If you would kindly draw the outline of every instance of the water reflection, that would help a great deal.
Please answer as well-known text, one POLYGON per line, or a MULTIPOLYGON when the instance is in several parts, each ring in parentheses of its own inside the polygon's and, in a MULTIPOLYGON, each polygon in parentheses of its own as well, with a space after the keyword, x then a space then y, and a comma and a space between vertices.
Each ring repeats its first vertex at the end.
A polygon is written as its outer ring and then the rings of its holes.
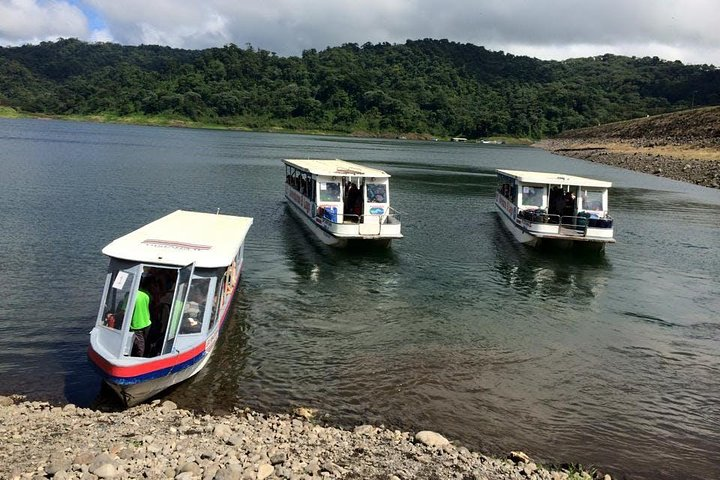
POLYGON ((365 278, 369 276, 376 287, 389 285, 388 276, 392 276, 392 267, 398 267, 399 258, 391 246, 387 248, 379 248, 374 245, 354 245, 353 248, 339 249, 325 245, 289 210, 293 207, 285 206, 285 217, 280 227, 282 231, 282 239, 286 253, 286 258, 292 270, 300 279, 314 283, 328 282, 341 293, 349 286, 357 286, 363 283, 365 278))
POLYGON ((195 378, 180 385, 166 397, 185 407, 219 411, 245 406, 268 411, 283 411, 297 405, 315 406, 340 424, 381 423, 404 426, 409 430, 434 429, 467 446, 497 446, 498 453, 518 448, 544 459, 596 464, 632 478, 718 478, 719 368, 720 257, 717 252, 718 191, 552 155, 529 148, 496 148, 435 142, 409 142, 28 121, 0 119, 0 204, 13 207, 0 209, 1 294, 0 315, 0 394, 24 393, 40 399, 64 398, 85 405, 101 385, 86 361, 87 342, 106 262, 98 253, 107 240, 176 208, 232 213, 256 217, 247 241, 245 270, 231 315, 210 364, 195 378), (392 175, 393 203, 403 214, 404 238, 385 250, 360 255, 326 248, 287 213, 282 193, 282 158, 342 158, 382 168, 392 175), (519 245, 498 221, 493 205, 496 168, 566 172, 615 182, 610 199, 618 243, 607 247, 604 257, 585 258, 537 251, 519 245))
POLYGON ((612 267, 607 255, 572 249, 564 251, 552 250, 538 250, 516 243, 499 218, 495 224, 497 230, 493 238, 495 248, 498 253, 493 268, 504 285, 510 287, 523 295, 541 299, 558 298, 595 298, 603 292, 610 276, 612 267))
MULTIPOLYGON (((407 190, 417 192, 422 192, 422 196, 426 196, 438 194, 476 197, 481 196, 485 198, 489 194, 494 196, 495 182, 495 174, 467 171, 459 169, 438 168, 432 169, 414 169, 410 170, 404 169, 393 175, 395 190, 403 192, 407 190)), ((430 202, 425 202, 425 207, 431 206, 430 202)), ((396 201, 401 197, 395 196, 396 201)))
POLYGON ((207 365, 197 374, 189 380, 178 385, 163 396, 174 401, 183 408, 214 412, 230 411, 237 404, 239 393, 243 391, 245 382, 252 377, 252 371, 247 368, 248 359, 252 353, 249 341, 250 328, 246 318, 250 309, 245 286, 241 279, 222 332, 218 339, 215 349, 207 365))

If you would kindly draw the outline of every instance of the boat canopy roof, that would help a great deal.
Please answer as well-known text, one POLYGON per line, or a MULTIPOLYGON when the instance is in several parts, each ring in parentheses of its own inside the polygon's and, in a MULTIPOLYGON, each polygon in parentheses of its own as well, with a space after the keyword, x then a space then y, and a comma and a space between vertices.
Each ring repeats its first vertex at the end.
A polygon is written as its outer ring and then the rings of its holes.
POLYGON ((345 176, 349 175, 363 177, 381 177, 388 178, 391 176, 382 170, 367 167, 337 159, 332 160, 312 159, 285 159, 284 163, 305 171, 315 175, 330 176, 345 176))
POLYGON ((591 187, 608 188, 612 186, 612 182, 603 181, 582 177, 565 174, 514 170, 504 170, 498 169, 497 173, 514 178, 525 184, 531 183, 548 184, 554 184, 591 187))
POLYGON ((193 263, 202 268, 215 268, 228 266, 233 262, 253 222, 253 218, 178 210, 113 241, 101 251, 106 255, 115 258, 139 262, 183 266, 193 263))

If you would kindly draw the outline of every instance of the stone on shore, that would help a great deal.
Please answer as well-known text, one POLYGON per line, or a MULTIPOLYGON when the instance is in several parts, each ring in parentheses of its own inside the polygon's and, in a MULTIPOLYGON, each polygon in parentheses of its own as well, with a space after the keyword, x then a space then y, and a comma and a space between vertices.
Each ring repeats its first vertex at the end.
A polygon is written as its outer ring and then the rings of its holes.
POLYGON ((567 471, 546 471, 525 457, 517 464, 507 460, 493 459, 462 447, 456 449, 445 436, 431 431, 421 431, 416 434, 369 425, 360 425, 352 431, 314 423, 295 414, 261 414, 245 410, 219 416, 202 415, 178 408, 172 401, 143 404, 121 412, 102 412, 69 406, 59 407, 43 402, 14 402, 0 409, 0 433, 4 439, 0 449, 0 478, 75 480, 123 479, 232 480, 257 479, 262 480, 320 478, 326 479, 353 478, 442 479, 533 480, 568 479, 567 471))
POLYGON ((272 465, 266 464, 261 464, 258 469, 257 476, 257 480, 263 480, 272 475, 274 471, 274 467, 272 465))
POLYGON ((450 443, 446 438, 439 434, 431 431, 422 431, 415 434, 415 439, 419 442, 427 446, 432 447, 444 447, 450 443))

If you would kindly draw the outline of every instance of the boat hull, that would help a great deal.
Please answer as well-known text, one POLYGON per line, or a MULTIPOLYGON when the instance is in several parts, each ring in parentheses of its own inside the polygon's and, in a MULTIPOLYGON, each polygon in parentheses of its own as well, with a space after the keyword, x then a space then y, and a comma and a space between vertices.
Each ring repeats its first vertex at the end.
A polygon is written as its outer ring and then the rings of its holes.
POLYGON ((209 353, 204 356, 202 360, 191 367, 186 368, 181 371, 153 379, 129 385, 117 383, 109 379, 105 379, 105 383, 118 395, 126 407, 131 407, 141 403, 159 394, 165 390, 190 378, 203 369, 210 357, 209 353))
POLYGON ((532 232, 513 219, 507 211, 500 205, 496 204, 497 212, 502 224, 512 235, 519 243, 535 248, 542 249, 568 249, 575 248, 590 251, 596 251, 600 252, 604 250, 606 244, 615 241, 611 238, 591 238, 558 234, 536 233, 532 232))
POLYGON ((307 212, 290 197, 286 194, 287 203, 292 214, 311 232, 321 241, 325 244, 337 248, 373 247, 384 248, 389 247, 393 239, 398 238, 402 238, 402 235, 392 236, 364 235, 340 235, 334 234, 326 229, 323 224, 310 217, 307 212))
POLYGON ((138 359, 134 365, 115 365, 105 359, 94 350, 91 343, 88 352, 88 356, 90 361, 102 377, 104 382, 115 392, 126 407, 131 407, 159 394, 165 390, 190 378, 204 368, 215 348, 216 343, 231 307, 241 274, 242 264, 237 271, 233 288, 224 309, 221 313, 216 326, 205 339, 192 348, 178 353, 170 357, 153 359, 138 359))

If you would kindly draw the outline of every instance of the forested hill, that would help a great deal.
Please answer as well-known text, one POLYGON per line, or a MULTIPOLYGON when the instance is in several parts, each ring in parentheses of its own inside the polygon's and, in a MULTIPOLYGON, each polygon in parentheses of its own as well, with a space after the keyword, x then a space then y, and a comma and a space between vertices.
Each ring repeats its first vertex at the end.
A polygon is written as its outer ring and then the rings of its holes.
POLYGON ((492 51, 474 45, 427 39, 399 44, 349 44, 320 51, 306 50, 301 57, 280 57, 271 52, 232 45, 204 50, 186 50, 155 46, 130 47, 107 43, 86 43, 72 38, 30 46, 0 48, 0 103, 25 112, 59 115, 97 115, 176 118, 231 126, 348 132, 448 135, 475 138, 497 135, 508 135, 539 138, 572 129, 704 105, 720 105, 720 70, 712 66, 685 65, 653 58, 633 58, 611 55, 562 61, 544 61, 492 51))

